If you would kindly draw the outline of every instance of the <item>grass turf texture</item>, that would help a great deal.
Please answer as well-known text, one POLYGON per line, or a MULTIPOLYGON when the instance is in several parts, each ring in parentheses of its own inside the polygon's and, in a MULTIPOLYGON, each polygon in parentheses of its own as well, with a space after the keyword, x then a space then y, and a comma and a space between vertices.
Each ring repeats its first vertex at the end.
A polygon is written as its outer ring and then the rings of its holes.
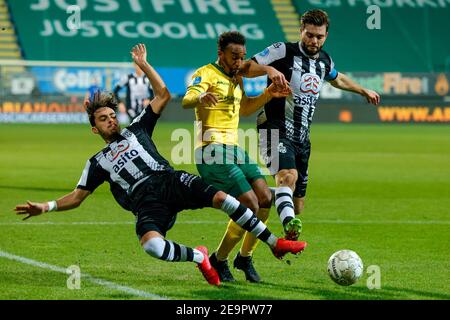
MULTIPOLYGON (((51 200, 71 191, 76 185, 86 160, 105 145, 100 138, 91 134, 87 125, 34 125, 0 124, 0 251, 65 268, 77 264, 83 273, 142 291, 174 299, 449 299, 450 277, 450 192, 450 126, 376 125, 314 125, 312 129, 312 150, 306 208, 302 217, 304 229, 301 238, 309 242, 309 247, 299 257, 289 256, 283 261, 276 260, 265 244, 260 244, 254 255, 255 265, 264 282, 260 284, 247 283, 242 272, 231 269, 238 282, 217 288, 208 286, 193 263, 168 263, 149 257, 139 246, 134 230, 134 216, 120 208, 110 194, 106 184, 102 186, 77 209, 67 212, 52 212, 23 222, 11 211, 18 202, 51 200), (381 271, 381 288, 370 290, 365 286, 370 275, 365 273, 358 283, 350 287, 341 287, 332 282, 326 271, 328 256, 340 249, 352 249, 362 257, 365 269, 370 265, 378 265, 381 271)), ((0 257, 0 299, 140 299, 144 298, 81 279, 81 290, 69 290, 66 286, 68 275, 0 257)), ((189 246, 206 245, 211 252, 216 249, 226 227, 227 217, 222 212, 212 209, 180 212, 177 222, 168 235, 170 239, 189 246)), ((192 124, 160 122, 156 127, 154 139, 161 153, 168 158, 177 142, 170 142, 171 132, 178 127, 192 129, 192 124)), ((282 229, 273 207, 268 226, 279 236, 282 229)), ((181 165, 175 167, 196 173, 195 165, 181 165)), ((237 246, 230 257, 231 262, 237 251, 237 246)), ((274 185, 273 179, 269 176, 268 183, 274 185)))

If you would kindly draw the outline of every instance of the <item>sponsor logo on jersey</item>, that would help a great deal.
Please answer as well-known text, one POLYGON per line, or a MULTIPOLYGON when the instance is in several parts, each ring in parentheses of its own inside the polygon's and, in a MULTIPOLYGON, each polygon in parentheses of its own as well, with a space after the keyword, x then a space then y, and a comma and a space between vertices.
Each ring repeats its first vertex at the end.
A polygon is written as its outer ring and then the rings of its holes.
POLYGON ((321 86, 321 79, 315 74, 310 73, 306 73, 302 75, 301 80, 300 92, 316 95, 319 93, 321 86))
POLYGON ((281 153, 285 154, 287 151, 286 146, 284 146, 283 142, 280 142, 278 146, 278 150, 280 154, 281 153))
POLYGON ((282 42, 278 42, 274 44, 273 43, 273 47, 277 49, 283 45, 283 43, 282 42))
POLYGON ((116 157, 115 160, 115 164, 113 165, 113 169, 115 173, 117 173, 130 161, 137 157, 138 157, 139 153, 137 150, 133 149, 130 151, 126 151, 120 154, 120 156, 116 157))
POLYGON ((264 57, 268 55, 269 53, 269 48, 265 48, 262 52, 259 53, 259 56, 264 57))
POLYGON ((132 137, 133 134, 129 131, 127 130, 123 130, 121 133, 121 134, 124 138, 128 138, 132 137))
POLYGON ((201 81, 201 77, 196 77, 192 80, 192 84, 190 85, 196 85, 200 83, 201 81))
POLYGON ((120 155, 122 153, 129 149, 129 145, 128 141, 124 140, 123 140, 111 146, 111 150, 108 152, 106 156, 110 162, 112 162, 116 160, 120 155))
POLYGON ((313 106, 317 102, 318 98, 313 96, 307 95, 295 95, 294 93, 293 97, 293 101, 295 106, 302 106, 300 107, 309 106, 313 106))
POLYGON ((182 173, 180 177, 180 182, 181 182, 187 186, 190 187, 192 183, 192 181, 196 179, 197 177, 197 176, 186 173, 182 173))

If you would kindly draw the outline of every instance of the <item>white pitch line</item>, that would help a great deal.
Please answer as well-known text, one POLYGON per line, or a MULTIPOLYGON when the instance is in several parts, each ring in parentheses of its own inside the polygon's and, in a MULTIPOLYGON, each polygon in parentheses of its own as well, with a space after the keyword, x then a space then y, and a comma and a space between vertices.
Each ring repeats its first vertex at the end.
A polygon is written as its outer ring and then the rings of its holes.
MULTIPOLYGON (((376 225, 385 224, 391 224, 398 225, 396 224, 413 225, 450 225, 450 220, 411 220, 407 221, 399 220, 371 220, 367 221, 361 220, 315 220, 307 221, 303 220, 305 224, 372 224, 376 225)), ((41 226, 56 225, 54 226, 63 225, 111 225, 133 225, 136 223, 124 221, 120 222, 90 221, 82 221, 80 222, 0 222, 0 226, 41 226)), ((226 220, 222 221, 202 221, 177 221, 176 224, 222 224, 226 223, 226 220)))
MULTIPOLYGON (((86 273, 81 273, 80 276, 85 279, 96 284, 115 290, 120 291, 136 296, 145 298, 149 298, 159 300, 168 300, 168 298, 136 289, 118 284, 102 279, 94 277, 86 273)), ((37 267, 61 273, 68 274, 65 268, 60 267, 52 265, 20 256, 14 255, 4 251, 0 250, 0 257, 37 267)))

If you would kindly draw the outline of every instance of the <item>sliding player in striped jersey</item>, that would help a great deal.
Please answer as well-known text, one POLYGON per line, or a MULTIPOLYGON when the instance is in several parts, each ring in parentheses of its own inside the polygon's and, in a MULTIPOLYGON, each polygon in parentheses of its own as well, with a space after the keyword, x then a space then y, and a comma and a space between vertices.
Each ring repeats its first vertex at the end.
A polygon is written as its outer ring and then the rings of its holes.
POLYGON ((281 258, 287 253, 297 254, 305 248, 306 242, 291 241, 277 238, 267 228, 253 213, 233 197, 207 184, 199 177, 183 171, 177 171, 172 168, 167 160, 160 155, 152 139, 153 130, 161 113, 171 97, 165 84, 158 74, 147 61, 145 45, 139 44, 132 49, 132 56, 134 60, 147 75, 155 91, 155 97, 147 108, 126 128, 122 130, 116 117, 117 102, 112 94, 98 93, 91 102, 87 102, 87 110, 93 133, 100 135, 108 145, 88 160, 75 190, 55 201, 39 203, 33 202, 17 205, 15 211, 19 214, 27 215, 25 219, 50 211, 61 211, 76 208, 103 182, 108 182, 112 193, 118 203, 125 209, 134 213, 136 217, 136 232, 143 248, 150 256, 167 261, 190 261, 195 262, 205 278, 211 285, 220 285, 220 279, 215 269, 211 267, 206 247, 191 248, 166 239, 166 233, 174 225, 177 213, 185 209, 197 209, 205 207, 212 207, 220 209, 243 228, 268 245, 277 258, 281 258))

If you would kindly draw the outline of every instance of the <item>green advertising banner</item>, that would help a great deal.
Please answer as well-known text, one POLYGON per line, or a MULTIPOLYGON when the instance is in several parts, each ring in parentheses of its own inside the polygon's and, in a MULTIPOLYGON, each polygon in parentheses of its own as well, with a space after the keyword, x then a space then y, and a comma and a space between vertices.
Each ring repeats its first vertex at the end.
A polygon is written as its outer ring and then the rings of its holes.
POLYGON ((248 40, 247 51, 249 56, 255 54, 274 42, 284 41, 285 37, 270 0, 107 0, 9 0, 8 4, 13 18, 25 58, 29 60, 82 61, 102 61, 121 62, 130 61, 129 52, 132 46, 141 41, 148 46, 150 59, 158 66, 177 67, 197 67, 213 61, 217 55, 217 38, 220 33, 229 30, 237 30, 244 34, 248 40))
POLYGON ((299 15, 310 9, 322 9, 327 12, 331 20, 329 35, 324 48, 334 58, 337 70, 360 72, 450 72, 450 43, 449 39, 450 21, 450 0, 293 0, 299 15))

